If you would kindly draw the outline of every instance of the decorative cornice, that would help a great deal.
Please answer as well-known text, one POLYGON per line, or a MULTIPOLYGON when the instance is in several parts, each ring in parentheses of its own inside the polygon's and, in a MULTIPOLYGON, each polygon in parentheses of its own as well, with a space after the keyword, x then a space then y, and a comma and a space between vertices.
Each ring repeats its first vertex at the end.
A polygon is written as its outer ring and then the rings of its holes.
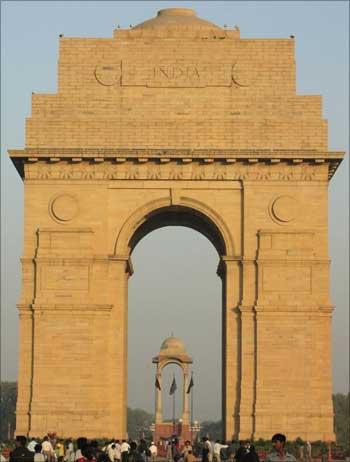
POLYGON ((218 159, 209 163, 201 159, 195 159, 190 163, 172 159, 165 163, 161 163, 154 159, 140 163, 137 158, 121 163, 110 160, 102 162, 87 161, 79 163, 72 162, 68 159, 63 159, 55 165, 43 158, 34 163, 27 162, 23 159, 17 159, 18 165, 23 171, 23 176, 27 181, 35 180, 54 181, 58 180, 71 181, 97 181, 136 180, 205 181, 226 181, 241 180, 247 183, 274 181, 284 182, 288 181, 305 182, 316 181, 327 182, 330 173, 330 166, 326 164, 320 165, 311 161, 295 164, 287 160, 276 165, 269 162, 259 161, 260 165, 248 162, 245 158, 232 163, 218 159))
POLYGON ((163 158, 208 159, 214 158, 217 159, 251 159, 262 160, 273 159, 275 163, 278 160, 295 159, 296 163, 299 161, 315 159, 319 162, 323 160, 342 159, 345 152, 310 149, 244 149, 193 149, 189 148, 177 149, 167 148, 153 149, 141 148, 129 149, 117 148, 113 149, 85 148, 26 148, 24 149, 12 149, 8 151, 11 158, 26 158, 34 161, 38 158, 46 158, 50 159, 61 158, 70 158, 77 162, 85 158, 93 159, 134 158, 140 158, 142 162, 150 158, 163 158))
MULTIPOLYGON (((140 179, 140 172, 143 166, 155 165, 142 179, 163 179, 161 169, 164 165, 177 167, 168 173, 168 179, 174 180, 189 179, 201 180, 205 179, 220 180, 226 180, 226 167, 237 168, 237 164, 252 168, 259 163, 275 166, 283 162, 288 164, 292 168, 304 163, 320 166, 326 163, 328 164, 328 179, 331 179, 344 156, 344 152, 309 150, 289 150, 253 149, 249 150, 207 149, 81 149, 26 148, 21 150, 9 150, 9 154, 22 179, 24 175, 24 164, 28 165, 43 161, 48 165, 42 169, 37 179, 50 178, 50 168, 60 168, 62 161, 72 167, 54 175, 52 179, 78 179, 87 180, 118 179, 118 174, 112 170, 128 162, 132 164, 122 179, 140 179), (84 161, 88 161, 91 167, 98 166, 104 170, 106 163, 111 172, 97 172, 84 166, 84 172, 79 173, 79 166, 84 161), (182 169, 193 162, 198 167, 190 178, 183 178, 182 169), (205 168, 216 167, 210 179, 205 176, 205 168)), ((245 172, 238 172, 235 178, 229 179, 258 180, 270 180, 270 174, 267 168, 267 172, 257 172, 255 176, 251 177, 245 172)), ((293 178, 291 171, 272 179, 287 180, 311 180, 307 174, 299 178, 293 178)))

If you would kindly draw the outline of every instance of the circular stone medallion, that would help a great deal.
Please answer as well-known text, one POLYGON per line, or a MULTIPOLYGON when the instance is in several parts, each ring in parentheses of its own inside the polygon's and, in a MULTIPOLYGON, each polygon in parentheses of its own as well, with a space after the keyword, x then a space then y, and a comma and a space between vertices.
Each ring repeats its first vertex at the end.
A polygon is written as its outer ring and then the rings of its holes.
POLYGON ((102 85, 107 86, 111 86, 115 84, 120 77, 120 70, 119 66, 114 65, 108 66, 104 66, 98 65, 100 66, 97 66, 94 72, 95 77, 98 82, 102 85))
POLYGON ((235 84, 241 87, 248 87, 254 84, 255 80, 255 70, 249 64, 243 63, 237 62, 239 63, 235 63, 232 67, 232 79, 235 84))
POLYGON ((76 217, 78 210, 78 204, 76 199, 72 196, 68 194, 62 194, 55 197, 51 202, 50 207, 50 211, 53 217, 58 220, 64 222, 69 221, 76 217))
POLYGON ((278 221, 283 223, 287 223, 293 221, 297 217, 298 211, 298 205, 299 205, 297 200, 291 197, 286 195, 282 195, 273 200, 271 208, 272 216, 278 221))

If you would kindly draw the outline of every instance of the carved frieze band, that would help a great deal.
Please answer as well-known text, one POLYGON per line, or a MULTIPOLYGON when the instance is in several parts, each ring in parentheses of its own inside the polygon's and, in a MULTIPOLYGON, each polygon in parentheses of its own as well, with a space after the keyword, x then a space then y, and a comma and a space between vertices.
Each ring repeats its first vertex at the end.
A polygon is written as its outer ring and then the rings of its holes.
POLYGON ((199 162, 183 163, 175 161, 170 161, 165 163, 147 162, 127 162, 119 163, 105 162, 93 164, 88 162, 70 163, 65 160, 55 164, 43 162, 29 163, 25 164, 25 179, 54 180, 229 180, 274 181, 327 181, 328 171, 324 165, 313 165, 304 163, 299 165, 281 164, 274 165, 261 163, 246 164, 238 162, 231 164, 226 164, 218 162, 199 162))

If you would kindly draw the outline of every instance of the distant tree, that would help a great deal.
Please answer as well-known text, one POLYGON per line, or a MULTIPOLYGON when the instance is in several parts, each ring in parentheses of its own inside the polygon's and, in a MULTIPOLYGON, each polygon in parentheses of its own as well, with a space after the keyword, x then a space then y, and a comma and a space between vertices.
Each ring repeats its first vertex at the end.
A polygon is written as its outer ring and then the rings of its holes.
POLYGON ((9 435, 13 435, 15 427, 15 414, 17 395, 17 382, 1 382, 0 389, 0 440, 3 441, 7 440, 9 435))
POLYGON ((150 426, 154 421, 154 415, 147 412, 141 409, 135 409, 127 408, 127 426, 128 434, 129 438, 138 439, 143 436, 146 438, 151 438, 150 426))
POLYGON ((200 437, 207 436, 212 440, 222 439, 223 433, 223 427, 221 419, 220 421, 203 421, 201 424, 200 437))
POLYGON ((343 446, 344 448, 349 449, 350 431, 350 419, 349 412, 350 414, 349 401, 349 394, 342 394, 338 393, 333 395, 334 417, 334 428, 336 436, 337 443, 343 446))

